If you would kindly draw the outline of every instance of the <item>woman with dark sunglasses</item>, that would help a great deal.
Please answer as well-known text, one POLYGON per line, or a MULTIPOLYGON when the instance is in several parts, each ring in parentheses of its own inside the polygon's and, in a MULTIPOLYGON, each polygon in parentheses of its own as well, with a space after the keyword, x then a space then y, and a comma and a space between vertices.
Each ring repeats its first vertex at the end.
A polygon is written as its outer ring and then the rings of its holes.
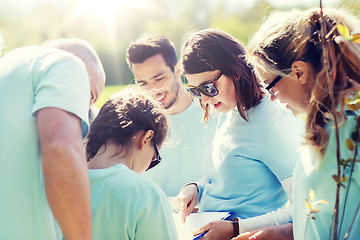
POLYGON ((218 221, 205 225, 193 233, 207 232, 202 239, 230 239, 241 233, 273 225, 288 223, 292 218, 292 207, 285 208, 285 204, 292 198, 292 172, 298 157, 297 149, 300 147, 303 122, 293 116, 291 112, 279 103, 270 101, 270 98, 253 73, 253 69, 245 60, 245 50, 237 40, 223 31, 212 29, 206 29, 189 36, 181 52, 183 71, 189 83, 188 91, 199 99, 205 113, 204 118, 208 118, 210 110, 215 109, 220 112, 218 128, 213 142, 212 157, 209 161, 209 167, 201 181, 189 184, 184 187, 173 202, 174 209, 179 211, 184 221, 197 204, 200 211, 229 211, 234 212, 232 221, 218 221))
POLYGON ((105 103, 91 126, 86 145, 91 191, 93 226, 93 239, 161 239, 165 240, 177 238, 176 230, 168 201, 161 189, 140 174, 159 163, 161 159, 158 148, 166 138, 168 126, 166 114, 158 102, 139 89, 131 88, 121 91, 105 103))

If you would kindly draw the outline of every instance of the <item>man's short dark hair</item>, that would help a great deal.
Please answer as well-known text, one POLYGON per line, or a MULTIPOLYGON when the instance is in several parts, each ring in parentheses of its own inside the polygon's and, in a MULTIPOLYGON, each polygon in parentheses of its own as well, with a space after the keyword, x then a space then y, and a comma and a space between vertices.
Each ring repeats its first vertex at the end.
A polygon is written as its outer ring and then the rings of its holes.
POLYGON ((143 36, 139 38, 133 43, 129 46, 126 52, 126 60, 131 70, 131 64, 137 64, 142 63, 149 58, 154 56, 158 54, 162 55, 165 61, 167 66, 174 72, 174 67, 177 62, 177 57, 174 45, 169 39, 164 36, 160 34, 149 34, 143 36))

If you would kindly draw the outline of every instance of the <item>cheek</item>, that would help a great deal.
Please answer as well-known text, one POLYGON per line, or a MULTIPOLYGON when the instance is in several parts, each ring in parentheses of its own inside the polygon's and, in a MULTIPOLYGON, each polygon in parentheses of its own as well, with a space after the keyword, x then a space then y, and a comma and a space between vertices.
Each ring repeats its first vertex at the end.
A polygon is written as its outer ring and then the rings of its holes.
POLYGON ((179 82, 175 79, 170 79, 172 80, 167 80, 169 81, 168 85, 170 86, 172 90, 177 90, 179 87, 179 82))
POLYGON ((167 90, 171 90, 175 89, 176 83, 174 80, 175 79, 169 78, 165 78, 167 79, 164 79, 157 84, 159 84, 159 88, 160 87, 165 90, 165 89, 167 90))
POLYGON ((304 89, 300 86, 301 87, 293 88, 289 88, 289 91, 286 92, 286 97, 292 101, 293 102, 299 105, 303 105, 307 100, 307 96, 305 92, 304 93, 304 89))
POLYGON ((286 90, 288 91, 279 91, 277 95, 276 96, 279 100, 280 102, 289 104, 290 107, 296 109, 302 109, 307 107, 305 103, 306 102, 304 94, 301 90, 302 89, 297 89, 297 91, 289 91, 290 89, 286 90))
POLYGON ((232 81, 230 80, 229 80, 225 83, 227 83, 224 87, 223 89, 219 90, 219 92, 224 100, 225 102, 226 100, 227 104, 232 106, 235 107, 237 103, 236 98, 235 86, 234 86, 232 81))

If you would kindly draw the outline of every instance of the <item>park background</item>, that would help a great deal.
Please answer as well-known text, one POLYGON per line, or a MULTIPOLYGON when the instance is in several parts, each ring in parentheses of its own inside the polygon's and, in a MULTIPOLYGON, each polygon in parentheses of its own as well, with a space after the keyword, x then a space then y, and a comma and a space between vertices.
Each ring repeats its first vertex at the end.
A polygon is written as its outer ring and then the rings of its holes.
MULTIPOLYGON (((144 33, 162 33, 174 42, 178 55, 185 38, 186 34, 206 28, 218 28, 229 33, 246 45, 251 36, 257 29, 261 20, 274 10, 289 10, 293 8, 305 9, 320 6, 320 0, 1 0, 0 13, 0 32, 5 42, 5 47, 2 52, 4 54, 14 48, 31 45, 38 45, 47 39, 69 37, 82 38, 94 46, 104 66, 107 78, 106 86, 96 106, 100 107, 112 93, 133 82, 133 76, 126 63, 125 54, 127 46, 144 33)), ((352 0, 323 0, 323 6, 337 8, 344 6, 356 15, 360 14, 360 1, 352 0)))

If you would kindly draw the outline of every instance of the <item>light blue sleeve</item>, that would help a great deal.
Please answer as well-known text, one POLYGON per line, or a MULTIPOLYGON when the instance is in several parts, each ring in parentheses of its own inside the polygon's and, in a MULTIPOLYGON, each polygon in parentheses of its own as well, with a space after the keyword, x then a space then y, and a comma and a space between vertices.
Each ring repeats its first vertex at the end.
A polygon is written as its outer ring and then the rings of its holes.
POLYGON ((174 221, 169 204, 168 200, 163 192, 158 191, 159 193, 158 195, 149 200, 139 217, 136 228, 136 239, 147 240, 151 240, 155 239, 160 240, 177 240, 178 238, 177 232, 174 221))
MULTIPOLYGON (((341 187, 337 193, 337 185, 333 178, 334 173, 336 175, 338 170, 337 159, 337 135, 333 123, 329 122, 326 126, 329 136, 328 144, 323 155, 321 155, 306 146, 303 150, 301 159, 296 166, 294 173, 294 213, 294 239, 330 239, 332 234, 332 221, 334 214, 334 208, 337 194, 339 197, 339 212, 338 239, 345 239, 344 236, 348 235, 347 239, 357 239, 360 234, 360 212, 355 211, 359 206, 360 186, 359 182, 360 172, 360 164, 356 161, 353 172, 349 164, 346 170, 341 166, 341 173, 346 177, 346 181, 342 183, 344 187, 341 187), (311 214, 315 219, 309 217, 309 209, 305 203, 305 199, 309 198, 310 205, 315 205, 319 211, 311 214), (317 201, 326 200, 328 204, 316 204, 317 201), (315 193, 312 201, 309 197, 310 191, 315 193), (347 233, 351 225, 352 227, 351 231, 347 233)), ((346 146, 346 139, 351 137, 352 133, 356 128, 356 119, 347 115, 347 119, 339 126, 338 133, 341 159, 346 159, 353 158, 354 152, 350 151, 346 146)))
POLYGON ((261 159, 264 163, 272 172, 276 176, 280 182, 291 176, 296 163, 300 156, 300 152, 299 149, 302 145, 303 139, 303 134, 304 124, 302 120, 291 116, 287 116, 276 121, 272 128, 268 130, 267 140, 264 140, 265 144, 261 159))
POLYGON ((88 116, 90 99, 90 91, 89 80, 85 66, 81 61, 70 54, 63 51, 55 51, 37 60, 32 69, 33 81, 33 89, 35 97, 32 112, 34 114, 40 109, 48 107, 53 107, 61 109, 74 114, 87 126, 83 135, 87 133, 89 124, 88 116))
POLYGON ((197 184, 199 188, 199 201, 201 200, 202 194, 204 190, 206 184, 210 183, 209 182, 205 176, 201 179, 201 180, 197 182, 197 184))

